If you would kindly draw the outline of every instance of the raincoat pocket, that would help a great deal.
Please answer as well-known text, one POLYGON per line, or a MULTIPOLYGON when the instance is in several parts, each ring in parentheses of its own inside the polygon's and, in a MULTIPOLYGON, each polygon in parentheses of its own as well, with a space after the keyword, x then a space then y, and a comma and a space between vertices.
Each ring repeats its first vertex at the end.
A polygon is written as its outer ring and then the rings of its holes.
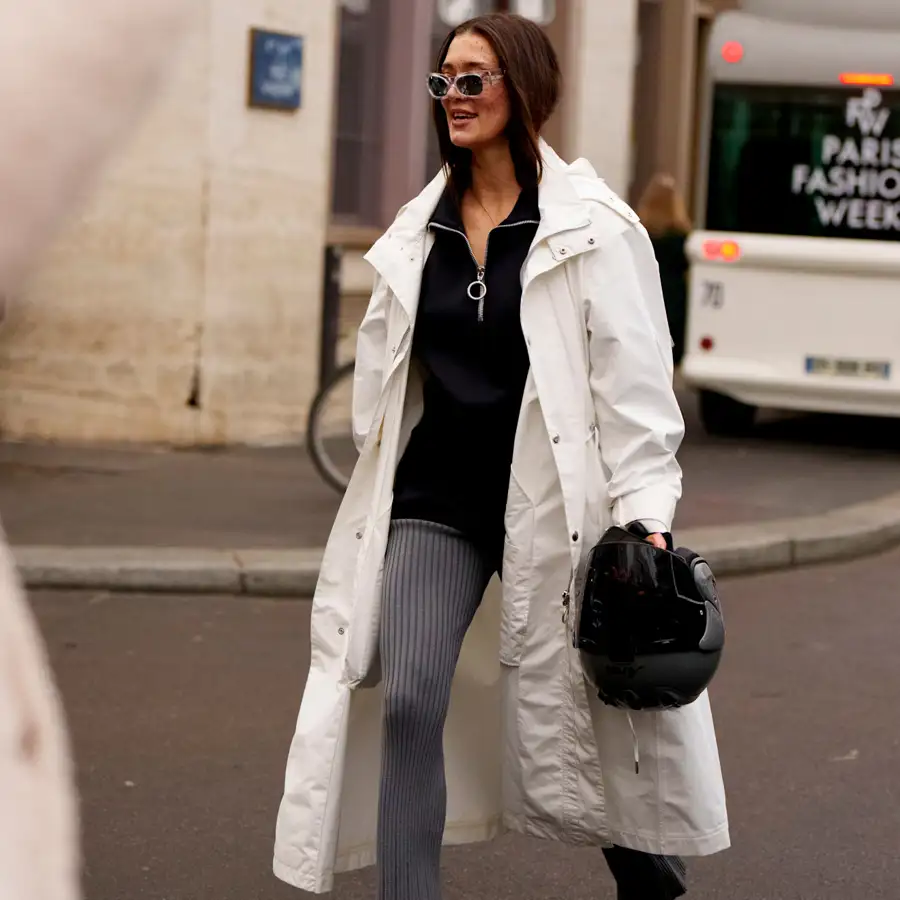
POLYGON ((532 576, 534 515, 532 506, 515 477, 511 474, 506 516, 507 534, 505 538, 502 569, 503 594, 500 631, 500 660, 503 665, 515 667, 520 663, 528 621, 533 582, 532 576))
POLYGON ((382 605, 382 589, 384 560, 390 523, 390 509, 379 517, 374 526, 372 534, 363 548, 357 571, 354 605, 349 625, 344 666, 344 679, 353 688, 375 687, 381 680, 380 653, 380 632, 382 605))

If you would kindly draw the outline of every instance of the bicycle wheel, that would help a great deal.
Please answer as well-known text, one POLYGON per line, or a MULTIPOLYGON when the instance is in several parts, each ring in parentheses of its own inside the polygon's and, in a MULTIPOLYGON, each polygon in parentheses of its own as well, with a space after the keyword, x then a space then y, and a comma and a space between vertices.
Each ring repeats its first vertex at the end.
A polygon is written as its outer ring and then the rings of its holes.
POLYGON ((355 363, 351 362, 339 368, 316 396, 310 410, 307 428, 307 448, 313 464, 324 481, 337 491, 343 493, 346 489, 358 457, 353 438, 351 413, 353 378, 355 363))

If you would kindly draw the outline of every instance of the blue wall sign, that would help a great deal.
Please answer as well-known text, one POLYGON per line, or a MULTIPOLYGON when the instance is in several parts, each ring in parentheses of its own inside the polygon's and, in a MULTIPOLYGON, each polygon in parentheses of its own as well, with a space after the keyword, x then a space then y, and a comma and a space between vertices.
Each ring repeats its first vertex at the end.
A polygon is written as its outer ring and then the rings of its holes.
POLYGON ((290 111, 301 107, 301 80, 303 57, 303 38, 296 35, 251 28, 251 58, 250 63, 249 106, 290 111))

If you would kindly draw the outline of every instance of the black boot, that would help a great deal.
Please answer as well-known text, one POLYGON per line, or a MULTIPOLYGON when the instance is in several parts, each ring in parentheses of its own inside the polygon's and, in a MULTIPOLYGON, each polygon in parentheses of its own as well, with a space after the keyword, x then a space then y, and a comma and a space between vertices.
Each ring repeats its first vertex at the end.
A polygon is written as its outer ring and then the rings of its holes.
POLYGON ((616 846, 603 851, 608 865, 616 881, 618 889, 618 900, 675 900, 687 893, 686 865, 679 856, 659 856, 616 846))

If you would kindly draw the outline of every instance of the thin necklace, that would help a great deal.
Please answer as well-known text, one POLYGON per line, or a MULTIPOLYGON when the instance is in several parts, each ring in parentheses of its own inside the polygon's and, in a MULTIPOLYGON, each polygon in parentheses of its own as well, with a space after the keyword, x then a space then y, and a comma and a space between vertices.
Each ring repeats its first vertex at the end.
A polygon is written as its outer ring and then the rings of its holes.
POLYGON ((476 200, 479 204, 491 222, 494 227, 498 226, 496 222, 484 206, 478 197, 473 193, 473 195, 476 196, 476 200))

